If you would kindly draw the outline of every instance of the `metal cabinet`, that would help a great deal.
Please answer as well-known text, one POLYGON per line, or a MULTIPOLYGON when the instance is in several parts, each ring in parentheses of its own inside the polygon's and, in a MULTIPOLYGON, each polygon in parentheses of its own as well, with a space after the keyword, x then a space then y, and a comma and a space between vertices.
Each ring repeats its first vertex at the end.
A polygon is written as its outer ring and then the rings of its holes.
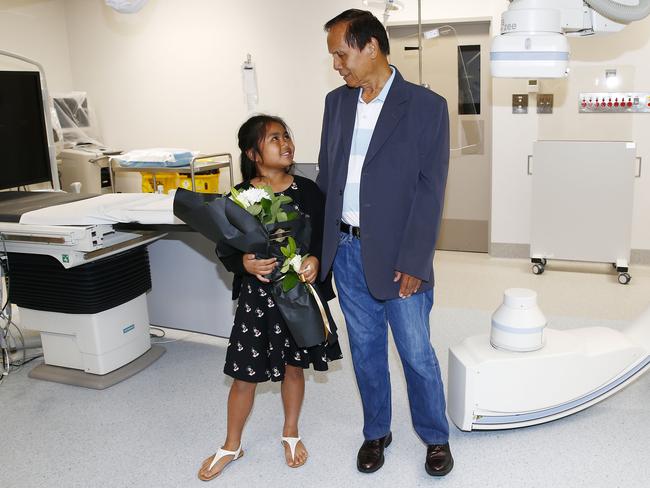
POLYGON ((533 155, 529 159, 529 173, 532 177, 531 257, 533 273, 542 274, 548 259, 612 263, 619 273, 619 282, 626 285, 629 281, 628 266, 630 256, 633 209, 633 190, 635 176, 640 176, 641 162, 636 156, 636 148, 634 142, 606 141, 536 141, 534 145, 533 155))

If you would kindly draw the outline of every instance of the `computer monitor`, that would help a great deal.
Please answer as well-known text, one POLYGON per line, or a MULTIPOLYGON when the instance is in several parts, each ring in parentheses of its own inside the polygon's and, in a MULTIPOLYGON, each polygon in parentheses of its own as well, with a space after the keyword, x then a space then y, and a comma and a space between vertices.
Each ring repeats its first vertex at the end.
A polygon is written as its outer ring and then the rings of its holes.
POLYGON ((90 119, 87 99, 84 93, 77 93, 76 96, 54 96, 52 99, 56 114, 62 129, 81 128, 86 128, 90 127, 90 119))
POLYGON ((52 181, 52 174, 39 71, 0 71, 0 190, 34 184, 52 181))

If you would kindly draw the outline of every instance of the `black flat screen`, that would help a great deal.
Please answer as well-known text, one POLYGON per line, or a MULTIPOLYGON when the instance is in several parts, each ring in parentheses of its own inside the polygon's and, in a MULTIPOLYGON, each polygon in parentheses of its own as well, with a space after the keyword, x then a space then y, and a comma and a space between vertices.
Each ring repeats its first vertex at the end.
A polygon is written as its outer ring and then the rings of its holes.
POLYGON ((31 71, 22 72, 10 71, 0 71, 0 189, 13 188, 37 183, 48 182, 52 180, 39 73, 31 71))

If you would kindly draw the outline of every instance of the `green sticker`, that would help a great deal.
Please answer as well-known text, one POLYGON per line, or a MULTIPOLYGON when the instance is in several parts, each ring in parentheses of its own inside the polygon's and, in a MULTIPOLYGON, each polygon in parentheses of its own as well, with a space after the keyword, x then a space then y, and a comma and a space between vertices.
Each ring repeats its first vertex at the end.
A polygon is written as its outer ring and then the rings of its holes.
POLYGON ((70 255, 64 254, 63 253, 62 258, 63 263, 69 263, 69 256, 70 255))

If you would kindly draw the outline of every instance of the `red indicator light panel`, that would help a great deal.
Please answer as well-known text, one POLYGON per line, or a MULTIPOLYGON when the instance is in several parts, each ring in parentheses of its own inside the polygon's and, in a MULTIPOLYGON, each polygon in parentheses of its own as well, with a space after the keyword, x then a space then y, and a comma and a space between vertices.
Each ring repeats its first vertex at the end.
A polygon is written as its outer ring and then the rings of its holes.
POLYGON ((646 92, 627 92, 605 93, 580 93, 578 103, 578 111, 581 113, 650 113, 650 93, 646 92))

